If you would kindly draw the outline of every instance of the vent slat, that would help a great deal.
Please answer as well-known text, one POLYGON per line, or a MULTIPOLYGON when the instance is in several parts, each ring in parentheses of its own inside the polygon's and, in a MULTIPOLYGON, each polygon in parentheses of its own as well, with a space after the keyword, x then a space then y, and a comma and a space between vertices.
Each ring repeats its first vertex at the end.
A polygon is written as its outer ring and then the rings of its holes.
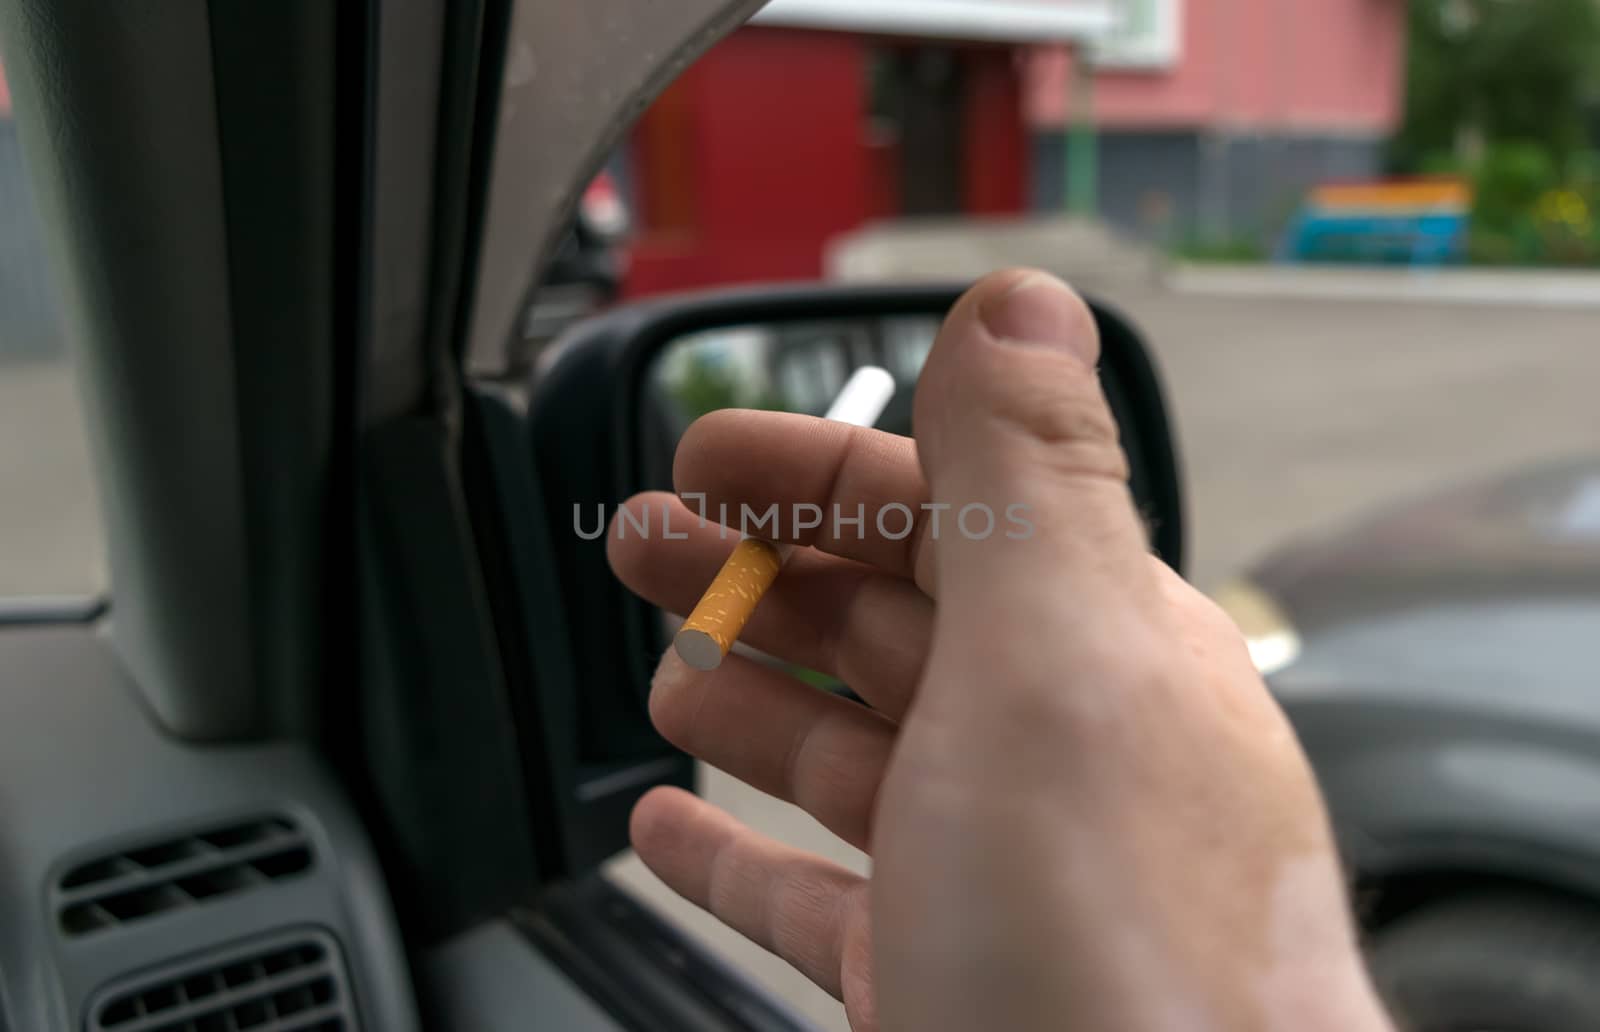
MULTIPOLYGON (((274 994, 307 986, 321 979, 331 978, 335 973, 331 965, 324 959, 305 969, 297 968, 284 974, 264 978, 257 982, 251 982, 234 989, 226 989, 215 995, 167 1009, 142 1014, 136 1021, 104 1026, 110 1032, 148 1032, 189 1021, 221 1011, 229 1011, 238 1006, 258 1000, 268 1000, 274 994)), ((150 990, 146 990, 137 996, 136 1008, 143 1008, 142 1000, 150 990)), ((278 1026, 263 1025, 275 1032, 278 1026)), ((287 1017, 298 1018, 300 1012, 287 1017)))
POLYGON ((101 991, 91 1006, 86 1032, 193 1032, 227 1030, 250 1032, 357 1032, 346 973, 333 939, 321 930, 306 929, 227 949, 218 949, 209 963, 198 966, 192 961, 101 991))
POLYGON ((59 927, 68 937, 85 935, 175 909, 185 908, 300 874, 314 864, 309 836, 295 823, 283 817, 273 816, 200 830, 187 836, 149 843, 79 865, 63 874, 54 888, 59 927))
POLYGON ((75 888, 81 885, 104 880, 122 873, 136 869, 136 865, 132 861, 121 855, 115 855, 108 858, 88 864, 80 865, 67 873, 62 879, 61 884, 63 889, 75 888))
POLYGON ((305 835, 276 832, 273 838, 224 851, 208 846, 209 854, 192 856, 160 867, 132 869, 101 881, 90 882, 74 888, 62 888, 60 895, 61 904, 68 905, 134 890, 154 882, 171 882, 183 878, 206 874, 220 868, 262 859, 297 847, 306 847, 305 835))
POLYGON ((339 1004, 326 1004, 309 1011, 297 1013, 291 1018, 281 1020, 278 1024, 271 1026, 269 1032, 297 1032, 314 1027, 331 1019, 340 1018, 345 1014, 344 1007, 339 1004))

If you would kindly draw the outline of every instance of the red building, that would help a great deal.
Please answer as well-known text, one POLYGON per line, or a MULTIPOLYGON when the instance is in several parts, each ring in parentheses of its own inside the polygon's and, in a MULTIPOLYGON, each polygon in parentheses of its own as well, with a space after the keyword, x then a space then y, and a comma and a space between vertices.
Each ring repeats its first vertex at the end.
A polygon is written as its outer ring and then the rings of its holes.
POLYGON ((1064 208, 1068 173, 1064 144, 1072 63, 1062 39, 1078 41, 1078 60, 1091 61, 1097 144, 1092 161, 1100 214, 1135 233, 1239 235, 1268 233, 1273 213, 1289 210, 1306 187, 1327 178, 1358 179, 1380 173, 1383 142, 1399 119, 1402 83, 1405 0, 1234 0, 1228 4, 1162 0, 930 0, 774 0, 756 24, 738 31, 697 62, 651 108, 636 128, 623 161, 640 229, 628 292, 638 294, 714 283, 819 276, 827 241, 872 219, 925 215, 992 215, 1064 208), (923 22, 891 33, 872 20, 886 9, 928 12, 923 22))
POLYGON ((1114 0, 772 0, 754 20, 699 60, 652 107, 635 130, 627 159, 641 228, 629 290, 641 293, 719 282, 818 277, 826 241, 871 219, 938 214, 996 215, 1022 212, 1029 205, 1032 156, 1016 43, 1101 38, 1116 26, 1114 0))
POLYGON ((1030 148, 1015 52, 1008 46, 913 43, 866 35, 753 26, 740 30, 694 64, 649 110, 633 133, 628 162, 640 226, 629 290, 639 294, 714 282, 817 277, 825 241, 870 219, 922 214, 1001 214, 1022 212, 1028 204, 1030 148))

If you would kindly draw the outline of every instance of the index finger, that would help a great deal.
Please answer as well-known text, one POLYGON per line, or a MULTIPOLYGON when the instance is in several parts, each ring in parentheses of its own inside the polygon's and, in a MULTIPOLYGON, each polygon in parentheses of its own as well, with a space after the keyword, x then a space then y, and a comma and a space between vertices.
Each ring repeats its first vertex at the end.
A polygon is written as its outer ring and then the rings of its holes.
POLYGON ((702 515, 758 537, 809 546, 913 579, 928 594, 933 595, 933 553, 925 544, 951 516, 947 509, 932 505, 913 439, 792 413, 720 410, 695 421, 679 443, 674 469, 675 488, 702 515))

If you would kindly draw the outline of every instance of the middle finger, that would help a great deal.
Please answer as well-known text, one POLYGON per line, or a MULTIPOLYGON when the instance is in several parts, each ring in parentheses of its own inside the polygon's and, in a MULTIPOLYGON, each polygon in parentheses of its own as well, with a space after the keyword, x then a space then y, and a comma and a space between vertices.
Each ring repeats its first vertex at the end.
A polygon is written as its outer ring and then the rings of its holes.
POLYGON ((649 704, 652 721, 664 737, 679 748, 763 792, 799 806, 846 842, 867 851, 876 793, 895 740, 896 725, 879 714, 834 695, 816 690, 777 670, 735 654, 713 672, 693 671, 669 648, 654 677, 649 704))
MULTIPOLYGON (((884 715, 898 721, 910 704, 931 641, 934 603, 909 581, 863 564, 800 548, 759 605, 740 639, 767 653, 840 679, 884 715)), ((639 495, 625 503, 637 525, 660 531, 664 513, 673 532, 670 539, 658 532, 647 537, 626 528, 619 513, 608 535, 608 553, 613 569, 626 586, 646 600, 680 616, 691 611, 736 544, 737 534, 724 535, 714 523, 699 528, 696 515, 674 495, 657 492, 639 495)))
POLYGON ((913 579, 927 594, 934 595, 932 542, 956 517, 953 511, 930 503, 914 440, 872 429, 788 413, 721 409, 699 419, 683 434, 674 464, 674 486, 681 495, 703 496, 707 513, 720 517, 722 505, 727 507, 729 526, 739 526, 744 506, 755 520, 775 509, 779 530, 775 536, 753 527, 750 534, 810 546, 913 579))

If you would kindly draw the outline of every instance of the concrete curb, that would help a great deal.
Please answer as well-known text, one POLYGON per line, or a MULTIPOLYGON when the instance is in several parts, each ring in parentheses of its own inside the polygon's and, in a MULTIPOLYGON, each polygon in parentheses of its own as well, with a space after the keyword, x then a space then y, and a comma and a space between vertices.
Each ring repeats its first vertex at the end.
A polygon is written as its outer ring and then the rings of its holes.
POLYGON ((1045 268, 1077 284, 1099 285, 1155 282, 1160 264, 1157 254, 1142 245, 1124 239, 1111 228, 1094 220, 1031 217, 982 219, 924 218, 874 223, 831 240, 824 259, 825 276, 833 280, 852 282, 971 280, 1002 267, 1022 265, 1045 268))
POLYGON ((1172 264, 1161 279, 1175 293, 1199 296, 1400 302, 1600 309, 1600 271, 1563 271, 1504 269, 1464 269, 1348 268, 1251 265, 1172 264))

